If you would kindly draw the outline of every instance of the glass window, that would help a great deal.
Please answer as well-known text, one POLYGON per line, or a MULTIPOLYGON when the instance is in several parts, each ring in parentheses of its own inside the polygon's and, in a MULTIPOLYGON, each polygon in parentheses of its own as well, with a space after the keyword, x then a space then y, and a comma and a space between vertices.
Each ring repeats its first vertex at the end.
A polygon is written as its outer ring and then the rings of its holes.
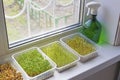
POLYGON ((76 24, 80 24, 82 21, 82 16, 81 18, 83 11, 82 12, 82 7, 83 3, 82 0, 3 0, 4 10, 6 26, 7 31, 8 41, 10 46, 19 44, 23 43, 22 44, 31 40, 34 40, 36 37, 41 36, 49 35, 51 33, 61 31, 66 29, 71 28, 76 24))

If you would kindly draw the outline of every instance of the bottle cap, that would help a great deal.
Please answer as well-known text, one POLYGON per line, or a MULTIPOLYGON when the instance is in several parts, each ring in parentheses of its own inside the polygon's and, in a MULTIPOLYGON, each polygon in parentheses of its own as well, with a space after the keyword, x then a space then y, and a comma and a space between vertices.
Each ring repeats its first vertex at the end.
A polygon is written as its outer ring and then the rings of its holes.
POLYGON ((93 1, 88 3, 87 2, 86 7, 88 7, 88 13, 91 13, 93 15, 97 15, 97 12, 98 8, 102 5, 98 2, 93 1))

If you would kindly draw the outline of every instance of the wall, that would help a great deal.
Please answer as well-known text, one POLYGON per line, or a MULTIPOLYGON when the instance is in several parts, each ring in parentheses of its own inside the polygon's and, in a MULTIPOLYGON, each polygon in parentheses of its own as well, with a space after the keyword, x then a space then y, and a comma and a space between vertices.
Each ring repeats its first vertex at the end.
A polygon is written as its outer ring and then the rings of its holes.
POLYGON ((115 45, 118 46, 116 45, 120 45, 120 15, 119 17, 119 21, 118 25, 117 30, 115 41, 115 45))
POLYGON ((7 53, 8 51, 8 45, 6 37, 7 36, 5 31, 6 29, 4 23, 5 25, 4 19, 4 15, 2 3, 2 0, 0 0, 0 56, 1 56, 7 53))

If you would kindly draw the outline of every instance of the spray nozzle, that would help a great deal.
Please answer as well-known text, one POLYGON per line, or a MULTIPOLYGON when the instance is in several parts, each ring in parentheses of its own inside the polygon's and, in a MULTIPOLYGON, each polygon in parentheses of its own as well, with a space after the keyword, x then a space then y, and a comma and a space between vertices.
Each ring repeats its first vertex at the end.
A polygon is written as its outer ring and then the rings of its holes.
POLYGON ((87 9, 88 7, 88 11, 87 15, 89 15, 91 13, 93 15, 97 15, 97 12, 98 8, 102 5, 98 2, 93 1, 86 4, 87 9))

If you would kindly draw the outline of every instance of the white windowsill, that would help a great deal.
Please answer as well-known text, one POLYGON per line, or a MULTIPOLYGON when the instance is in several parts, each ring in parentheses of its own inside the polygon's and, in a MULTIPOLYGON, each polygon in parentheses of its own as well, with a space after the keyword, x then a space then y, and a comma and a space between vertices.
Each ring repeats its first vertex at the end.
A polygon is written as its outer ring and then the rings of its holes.
MULTIPOLYGON (((101 48, 98 53, 99 55, 99 56, 85 63, 78 62, 78 64, 76 66, 69 69, 63 72, 59 73, 56 71, 55 70, 54 76, 51 77, 47 80, 67 80, 69 79, 76 80, 74 79, 79 77, 79 80, 81 80, 101 70, 119 61, 120 59, 120 46, 117 47, 109 45, 110 44, 105 44, 107 45, 102 45, 101 48)), ((12 58, 10 57, 11 55, 12 54, 5 56, 0 58, 0 62, 9 58, 12 58)))
POLYGON ((78 65, 72 68, 69 68, 71 69, 65 71, 61 73, 59 73, 56 71, 54 76, 48 79, 49 80, 69 80, 67 79, 75 80, 81 80, 101 70, 119 61, 120 59, 120 46, 118 47, 112 46, 107 44, 107 45, 102 46, 101 50, 99 52, 99 56, 85 63, 80 63, 79 61, 78 65), (79 79, 78 78, 79 76, 79 79))

